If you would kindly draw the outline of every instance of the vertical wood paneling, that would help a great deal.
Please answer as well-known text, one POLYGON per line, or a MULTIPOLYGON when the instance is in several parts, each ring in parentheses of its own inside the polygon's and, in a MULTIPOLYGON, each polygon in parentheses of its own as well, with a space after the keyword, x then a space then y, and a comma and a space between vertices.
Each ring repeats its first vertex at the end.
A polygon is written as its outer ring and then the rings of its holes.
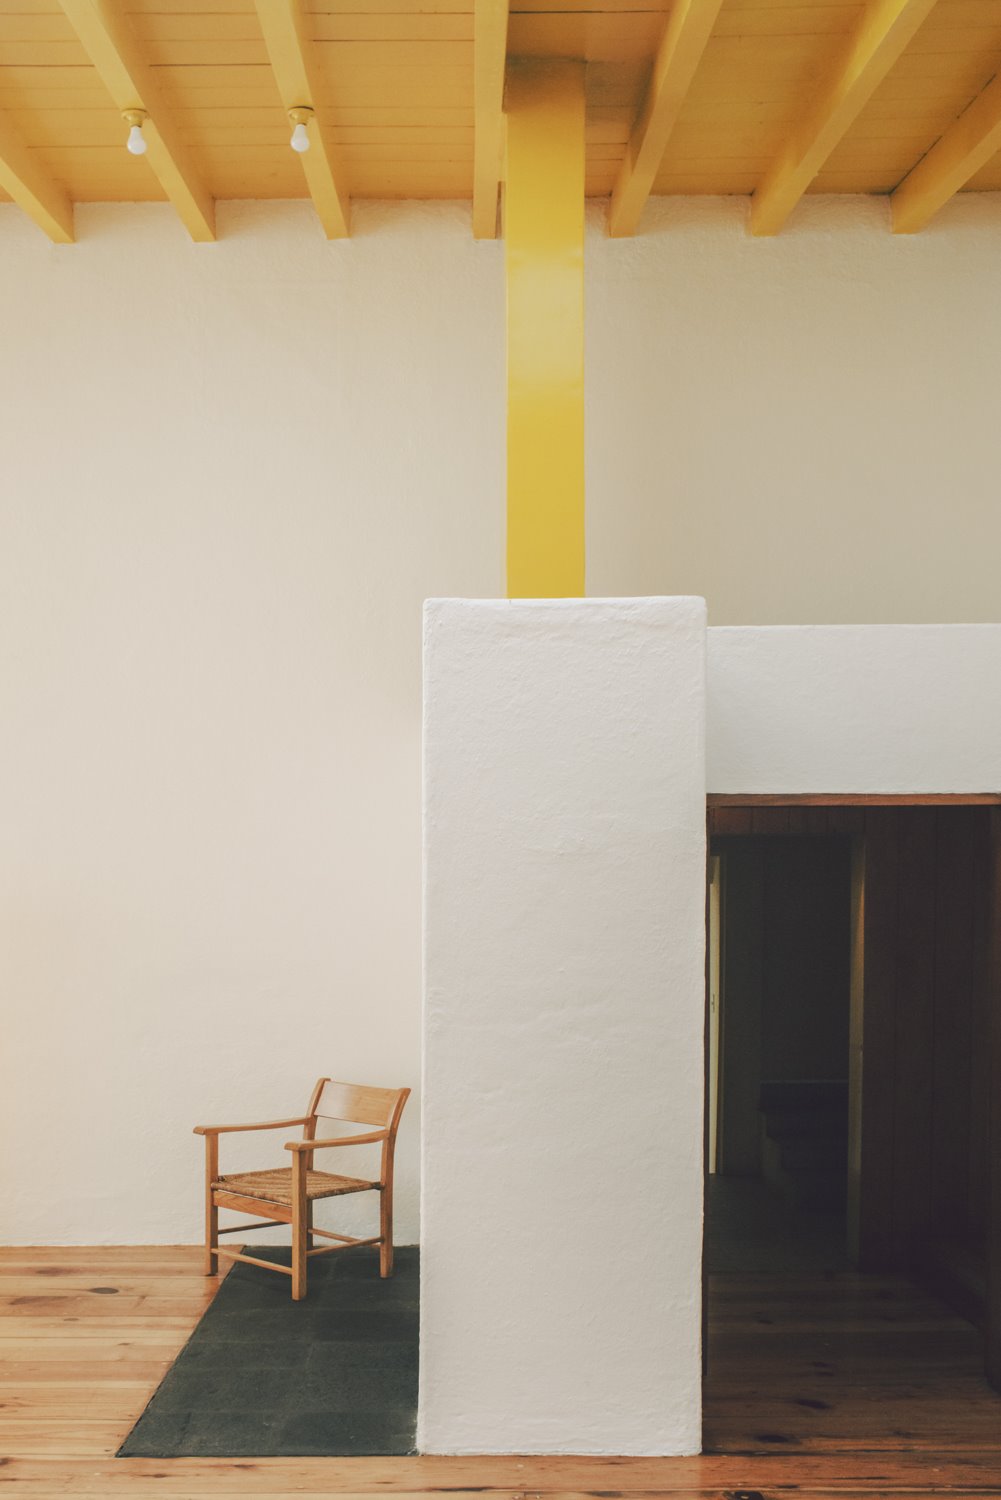
POLYGON ((727 1175, 756 1176, 760 1172, 759 1101, 761 1070, 762 997, 764 952, 764 856, 761 842, 749 840, 733 847, 726 861, 727 926, 723 957, 722 1059, 724 1108, 720 1123, 720 1170, 727 1175))
POLYGON ((848 1138, 847 1239, 849 1254, 855 1265, 860 1261, 862 1137, 862 1087, 865 956, 865 849, 863 837, 857 837, 852 844, 850 885, 849 1064, 849 1134, 848 1138))
POLYGON ((932 1093, 934 1058, 936 961, 936 808, 907 808, 892 811, 897 837, 897 919, 894 960, 895 995, 893 1109, 893 1262, 906 1266, 914 1240, 926 1232, 931 1213, 928 1168, 933 1146, 932 1093))
POLYGON ((1001 808, 992 808, 990 814, 990 859, 988 889, 989 908, 988 981, 989 1035, 987 1045, 989 1052, 989 1169, 987 1244, 986 1370, 988 1379, 996 1388, 1001 1389, 1001 808))
POLYGON ((862 1174, 859 1196, 861 1264, 904 1268, 927 1239, 976 1240, 986 1192, 986 1050, 984 869, 987 812, 986 808, 870 808, 866 814, 864 942, 855 986, 863 991, 862 1174))
POLYGON ((936 1232, 952 1235, 969 1224, 970 1098, 973 997, 973 917, 976 895, 973 884, 973 852, 976 818, 964 809, 939 809, 937 813, 939 850, 936 901, 935 1006, 932 1109, 934 1121, 932 1164, 933 1221, 936 1232))
POLYGON ((708 812, 709 836, 745 835, 751 832, 752 810, 745 807, 727 807, 709 807, 708 812))
POLYGON ((898 860, 896 809, 872 808, 866 813, 864 873, 865 893, 861 1179, 859 1199, 859 1265, 866 1269, 893 1265, 893 1203, 896 969, 898 860))
POLYGON ((970 1086, 970 1136, 968 1169, 969 1191, 969 1225, 971 1237, 977 1242, 984 1243, 988 1213, 991 998, 990 960, 991 916, 991 820, 989 815, 978 817, 973 852, 973 965, 970 1086))

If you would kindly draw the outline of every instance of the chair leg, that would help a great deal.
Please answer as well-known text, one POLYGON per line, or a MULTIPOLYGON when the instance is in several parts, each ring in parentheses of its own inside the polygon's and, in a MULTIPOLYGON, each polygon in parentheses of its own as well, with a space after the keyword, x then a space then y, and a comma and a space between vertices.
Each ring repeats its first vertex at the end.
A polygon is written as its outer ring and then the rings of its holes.
POLYGON ((215 1204, 212 1184, 218 1174, 218 1136, 210 1134, 206 1136, 206 1233, 204 1263, 204 1275, 209 1276, 218 1274, 219 1267, 218 1246, 218 1209, 215 1204))
POLYGON ((219 1270, 219 1260, 217 1252, 218 1242, 218 1210, 214 1206, 207 1208, 206 1241, 204 1263, 204 1275, 209 1276, 217 1275, 219 1270))
POLYGON ((379 1248, 380 1266, 380 1277, 387 1278, 393 1275, 393 1232, 392 1193, 391 1188, 383 1187, 380 1192, 380 1232, 381 1240, 379 1248))
POLYGON ((306 1171, 305 1154, 297 1152, 293 1154, 292 1228, 292 1299, 297 1301, 305 1299, 307 1288, 307 1248, 309 1239, 308 1226, 309 1206, 306 1199, 306 1171))
POLYGON ((315 1245, 315 1241, 313 1233, 313 1225, 314 1205, 312 1201, 308 1201, 306 1211, 306 1242, 307 1250, 313 1249, 315 1245))

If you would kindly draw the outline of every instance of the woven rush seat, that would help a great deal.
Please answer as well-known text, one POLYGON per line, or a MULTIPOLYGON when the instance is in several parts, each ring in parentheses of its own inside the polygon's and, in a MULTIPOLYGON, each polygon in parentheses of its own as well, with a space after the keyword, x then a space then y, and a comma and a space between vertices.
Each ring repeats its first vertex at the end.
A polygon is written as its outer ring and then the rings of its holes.
MULTIPOLYGON (((292 1205, 292 1168, 280 1168, 222 1176, 212 1181, 212 1189, 288 1206, 292 1205)), ((371 1189, 377 1185, 372 1182, 310 1169, 306 1174, 306 1196, 309 1201, 371 1189)))

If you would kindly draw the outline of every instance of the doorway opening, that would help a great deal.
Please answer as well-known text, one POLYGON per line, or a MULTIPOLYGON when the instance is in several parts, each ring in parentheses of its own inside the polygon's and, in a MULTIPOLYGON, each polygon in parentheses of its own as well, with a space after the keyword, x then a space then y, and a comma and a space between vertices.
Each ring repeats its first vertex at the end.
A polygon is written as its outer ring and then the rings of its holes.
POLYGON ((710 799, 707 922, 707 1157, 706 1208, 707 1364, 703 1445, 707 1451, 801 1451, 913 1443, 919 1436, 996 1431, 1001 1402, 984 1377, 992 1357, 991 1184, 990 1108, 996 954, 998 797, 972 799, 710 799))

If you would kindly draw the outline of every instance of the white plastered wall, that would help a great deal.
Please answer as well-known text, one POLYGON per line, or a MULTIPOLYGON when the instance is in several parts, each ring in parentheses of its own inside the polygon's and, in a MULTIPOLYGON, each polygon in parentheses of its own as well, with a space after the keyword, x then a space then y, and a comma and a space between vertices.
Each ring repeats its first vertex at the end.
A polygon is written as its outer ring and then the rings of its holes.
MULTIPOLYGON (((503 292, 499 246, 475 256, 464 209, 358 209, 354 239, 329 245, 308 205, 220 205, 218 245, 194 246, 168 207, 77 209, 79 244, 52 248, 12 208, 0 210, 0 1005, 4 1010, 0 1097, 5 1173, 0 1240, 24 1243, 186 1242, 200 1238, 202 1143, 190 1133, 194 1123, 298 1115, 321 1073, 390 1086, 419 1085, 420 926, 420 641, 423 598, 434 592, 503 591, 503 292)), ((402 1118, 396 1230, 403 1244, 418 1238, 419 1092, 402 1118)), ((282 1134, 224 1140, 222 1169, 287 1163, 282 1134)), ((372 1225, 374 1198, 323 1206, 323 1224, 372 1225)))
POLYGON ((425 1096, 420 1447, 429 1452, 684 1452, 697 1450, 700 1373, 697 1357, 701 1210, 704 792, 908 794, 1001 792, 1001 626, 714 628, 707 632, 707 766, 680 757, 671 734, 693 706, 691 641, 670 631, 670 600, 542 606, 449 602, 429 606, 426 657, 426 919, 425 1096), (621 628, 620 609, 663 630, 659 652, 621 628), (634 1131, 653 1118, 663 1146, 650 1161, 634 1131), (627 1232, 610 1236, 607 1216, 627 1232))
MULTIPOLYGON (((200 1231, 198 1118, 284 1114, 321 1071, 416 1085, 419 1053, 420 608, 429 595, 496 596, 504 591, 503 245, 472 240, 467 205, 355 204, 353 238, 328 244, 308 203, 219 204, 219 244, 194 246, 166 204, 78 207, 78 244, 54 248, 13 205, 0 205, 0 981, 0 1120, 6 1157, 0 1240, 68 1243, 196 1240, 200 1231)), ((750 239, 740 199, 654 202, 636 239, 608 241, 592 208, 587 249, 589 592, 706 594, 714 623, 982 620, 1001 618, 1001 512, 996 493, 996 393, 1001 383, 1001 195, 962 195, 921 236, 893 237, 880 201, 809 199, 775 240, 750 239)), ((399 1235, 417 1236, 417 1096, 401 1131, 399 1235)), ((242 1143, 227 1160, 252 1165, 258 1145, 242 1143)))
POLYGON ((746 200, 659 199, 649 207, 636 238, 608 240, 593 221, 587 248, 587 364, 588 593, 701 594, 715 625, 991 621, 1001 619, 1001 506, 997 501, 996 393, 1001 375, 1001 195, 959 194, 920 235, 892 235, 887 198, 806 197, 779 236, 758 239, 746 232, 746 200))
POLYGON ((1001 646, 1001 625, 713 628, 708 631, 707 788, 712 793, 891 793, 1001 793, 1001 646))
POLYGON ((700 1284, 704 987, 704 606, 701 600, 433 601, 427 608, 425 656, 425 953, 423 1199, 419 1448, 429 1452, 692 1453, 700 1449, 700 1284))

